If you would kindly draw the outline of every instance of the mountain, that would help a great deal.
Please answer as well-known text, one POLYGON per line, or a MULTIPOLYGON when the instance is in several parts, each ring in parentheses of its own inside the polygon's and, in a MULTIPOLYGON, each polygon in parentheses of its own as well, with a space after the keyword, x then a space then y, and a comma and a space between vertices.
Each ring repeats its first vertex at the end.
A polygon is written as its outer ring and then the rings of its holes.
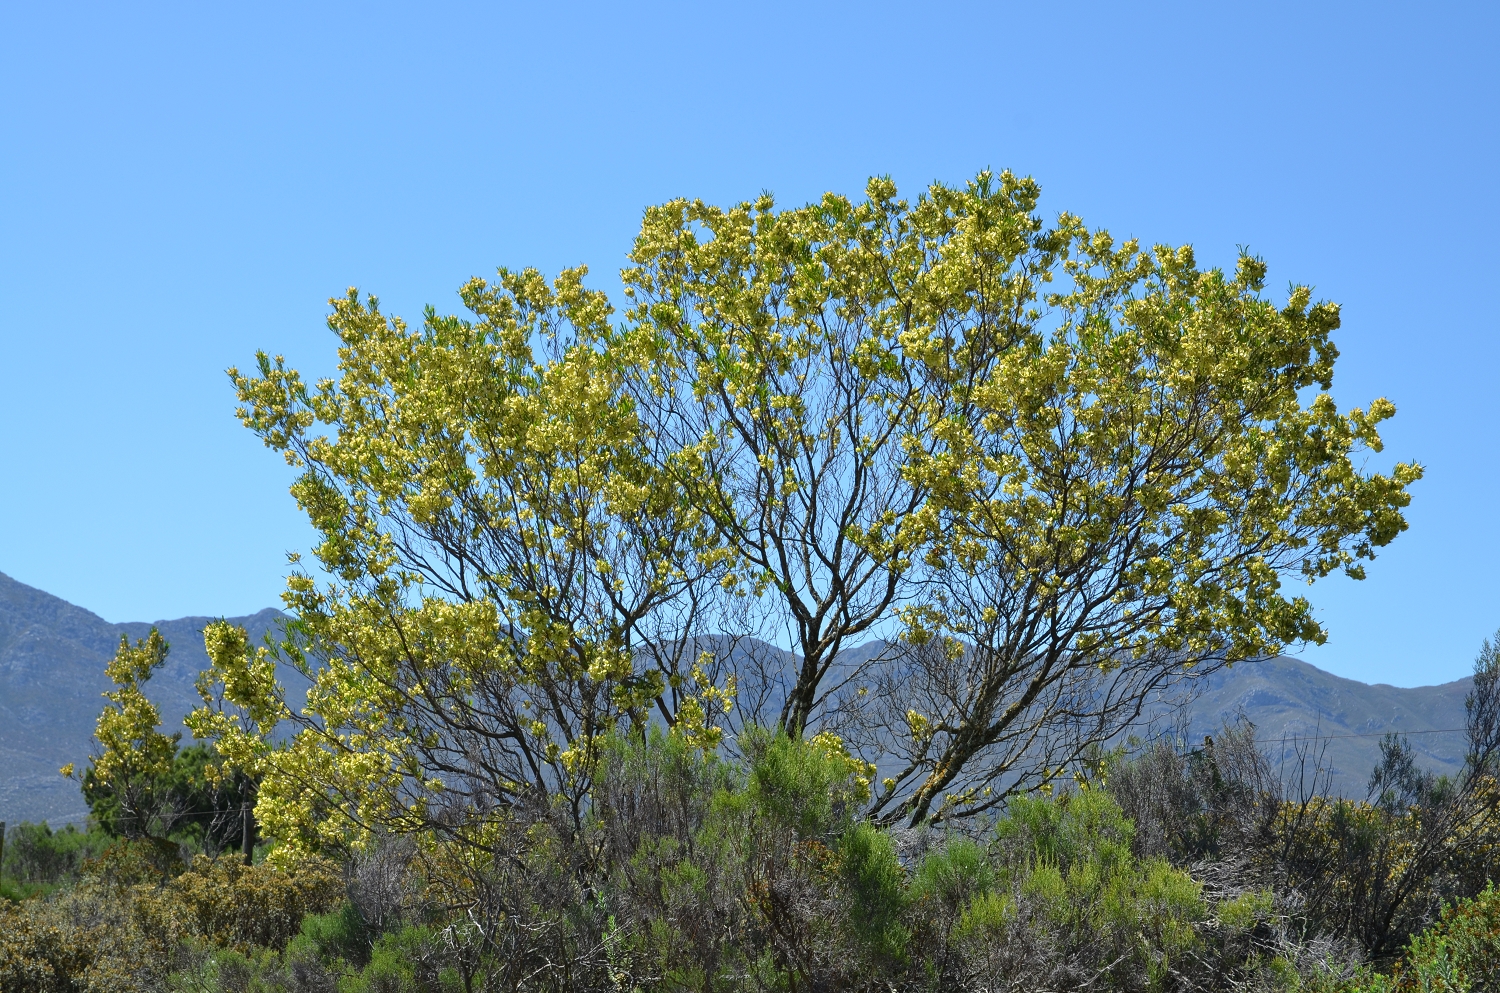
MULTIPOLYGON (((141 639, 154 625, 171 645, 167 661, 146 686, 147 695, 158 705, 166 727, 180 729, 182 717, 201 702, 193 685, 198 672, 208 665, 201 632, 215 618, 193 617, 150 623, 111 624, 88 611, 0 574, 0 821, 49 820, 54 823, 81 819, 88 813, 76 784, 62 778, 57 770, 68 762, 83 764, 90 753, 95 720, 103 705, 101 694, 112 686, 103 669, 118 647, 121 635, 141 639)), ((283 618, 279 611, 269 608, 251 616, 228 619, 245 627, 256 642, 283 618)))
POLYGON ((1420 764, 1440 774, 1456 774, 1465 758, 1465 699, 1474 685, 1471 677, 1439 685, 1408 688, 1364 683, 1336 676, 1296 659, 1283 657, 1256 663, 1243 663, 1203 677, 1185 706, 1187 741, 1199 742, 1242 714, 1255 723, 1263 752, 1289 776, 1297 770, 1299 747, 1328 770, 1334 790, 1347 797, 1364 798, 1372 769, 1380 759, 1379 741, 1385 733, 1406 733, 1420 764))
MULTIPOLYGON (((1441 775, 1455 775, 1462 769, 1466 754, 1465 700, 1473 687, 1473 677, 1433 686, 1402 688, 1341 678, 1297 659, 1285 656, 1258 662, 1243 662, 1202 676, 1176 681, 1171 690, 1146 702, 1144 719, 1130 729, 1129 736, 1149 740, 1165 734, 1192 748, 1244 717, 1254 725, 1259 746, 1294 794, 1317 775, 1317 787, 1351 799, 1366 799, 1371 772, 1381 759, 1380 742, 1390 732, 1407 735, 1419 765, 1441 775)), ((886 646, 884 642, 872 642, 841 654, 834 671, 876 658, 886 646)))
MULTIPOLYGON (((1343 795, 1363 798, 1371 769, 1379 759, 1379 736, 1390 731, 1407 732, 1420 762, 1438 773, 1457 773, 1464 757, 1464 700, 1472 685, 1472 678, 1436 686, 1401 688, 1340 678, 1295 659, 1284 657, 1258 663, 1243 663, 1197 680, 1192 695, 1155 707, 1155 727, 1174 727, 1194 743, 1242 715, 1254 722, 1264 751, 1288 773, 1295 770, 1299 746, 1330 771, 1332 787, 1343 795)), ((0 574, 0 820, 79 820, 87 813, 76 785, 57 774, 60 765, 87 760, 102 693, 111 686, 103 671, 123 636, 142 638, 153 624, 111 624, 88 611, 0 574)), ((201 631, 213 618, 193 617, 155 623, 172 648, 167 661, 145 688, 173 729, 199 701, 193 682, 207 662, 201 631)), ((754 639, 714 639, 715 648, 727 650, 740 666, 762 664, 769 673, 780 672, 796 656, 754 639)), ((268 609, 247 617, 230 618, 258 641, 284 618, 278 610, 268 609)), ((759 702, 773 715, 779 708, 781 688, 767 684, 759 702)), ((845 652, 849 664, 879 652, 879 642, 845 652)), ((743 680, 741 706, 752 710, 751 680, 743 680)), ((283 673, 294 696, 303 688, 299 674, 283 673)))

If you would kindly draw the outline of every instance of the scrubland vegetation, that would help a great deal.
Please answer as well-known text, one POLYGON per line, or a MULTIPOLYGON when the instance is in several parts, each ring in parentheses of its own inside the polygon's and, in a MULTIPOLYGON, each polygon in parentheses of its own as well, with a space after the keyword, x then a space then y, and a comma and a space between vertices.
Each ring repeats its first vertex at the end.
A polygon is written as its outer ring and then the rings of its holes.
MULTIPOLYGON (((12 897, 32 895, 0 912, 0 979, 5 990, 455 990, 762 989, 1287 990, 1488 990, 1500 965, 1500 894, 1492 886, 1500 824, 1491 775, 1423 784, 1431 807, 1413 807, 1377 791, 1375 803, 1282 796, 1246 725, 1186 754, 1163 743, 1105 754, 1065 791, 1015 798, 994 822, 957 828, 880 828, 859 816, 870 794, 859 765, 836 747, 755 730, 743 737, 740 760, 703 752, 662 731, 610 741, 601 762, 596 804, 581 831, 558 809, 512 810, 481 846, 385 835, 339 862, 305 857, 282 866, 177 854, 195 847, 23 826, 12 831, 5 859, 12 897)), ((1401 745, 1393 741, 1381 778, 1406 773, 1401 745)))
POLYGON ((648 210, 629 261, 622 315, 574 269, 549 283, 531 269, 462 287, 470 319, 429 314, 416 330, 352 291, 332 304, 340 376, 309 385, 278 356, 231 374, 244 423, 300 472, 292 492, 320 535, 315 572, 293 556, 284 635, 260 647, 230 623, 209 624, 192 748, 166 733, 143 688, 170 648, 156 635, 120 646, 92 760, 76 776, 96 816, 88 833, 20 827, 7 849, 0 988, 11 990, 1154 990, 1491 990, 1496 969, 1497 653, 1487 644, 1476 666, 1465 771, 1451 780, 1424 774, 1401 738, 1388 739, 1365 802, 1328 796, 1310 751, 1298 777, 1267 764, 1246 724, 1201 743, 1130 737, 1149 704, 1222 667, 1325 637, 1308 601, 1287 589, 1340 571, 1354 578, 1402 530, 1416 463, 1370 471, 1388 401, 1341 413, 1330 395, 1339 309, 1294 284, 1281 305, 1265 298, 1266 263, 1242 253, 1233 272, 1198 268, 1192 248, 1120 243, 1067 214, 1043 223, 1033 181, 984 173, 962 189, 935 184, 912 204, 878 178, 860 203, 836 196, 783 212, 767 197, 726 210, 682 200, 648 210), (311 680, 305 701, 289 699, 278 666, 311 680))

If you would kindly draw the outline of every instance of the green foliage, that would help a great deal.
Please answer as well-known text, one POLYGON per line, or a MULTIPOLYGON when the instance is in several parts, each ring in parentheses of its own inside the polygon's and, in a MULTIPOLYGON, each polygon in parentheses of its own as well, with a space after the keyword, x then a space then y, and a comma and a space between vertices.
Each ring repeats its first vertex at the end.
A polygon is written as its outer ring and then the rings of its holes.
POLYGON ((254 949, 243 951, 201 943, 192 943, 188 947, 192 963, 167 977, 165 988, 170 993, 283 993, 286 988, 280 981, 279 958, 272 949, 254 949))
POLYGON ((854 930, 854 936, 881 957, 896 960, 904 959, 909 933, 901 922, 907 900, 904 875, 889 834, 866 823, 858 823, 845 830, 839 840, 838 857, 839 870, 848 893, 850 919, 861 923, 854 930))
POLYGON ((1123 974, 1142 969, 1150 976, 1163 975, 1177 960, 1203 943, 1199 931, 1210 915, 1201 884, 1160 858, 1136 859, 1129 850, 1134 830, 1113 798, 1098 789, 1052 799, 1020 798, 997 825, 997 838, 1016 892, 1017 914, 1049 923, 1063 942, 1109 956, 1097 966, 1123 974))
POLYGON ((967 836, 920 832, 908 842, 926 849, 916 860, 899 856, 905 834, 836 812, 858 778, 853 768, 835 776, 830 754, 784 736, 752 731, 746 738, 747 767, 695 752, 662 732, 613 744, 600 786, 604 796, 632 799, 604 810, 601 830, 629 851, 605 849, 605 862, 623 866, 604 890, 615 951, 604 971, 650 988, 791 988, 894 983, 909 988, 1066 988, 1089 983, 1107 989, 1210 988, 1224 976, 1247 988, 1290 989, 1324 960, 1286 926, 1281 906, 1264 890, 1221 897, 1160 857, 1133 854, 1133 826, 1107 791, 1095 789, 1057 797, 1016 798, 987 845, 967 836), (616 822, 629 815, 637 830, 616 822))
POLYGON ((684 736, 655 729, 604 742, 596 808, 579 833, 546 810, 514 820, 483 849, 470 842, 417 846, 392 838, 338 872, 310 862, 293 872, 201 858, 173 868, 149 839, 119 844, 86 866, 74 888, 0 912, 0 984, 21 991, 91 988, 259 993, 603 989, 744 991, 830 989, 1059 989, 1367 993, 1484 989, 1474 977, 1492 967, 1500 902, 1493 890, 1450 909, 1436 927, 1413 941, 1394 978, 1379 975, 1302 930, 1280 896, 1264 888, 1220 891, 1157 856, 1132 853, 1138 834, 1108 789, 1016 799, 988 833, 974 837, 933 829, 888 829, 856 816, 864 768, 831 743, 754 730, 744 736, 743 760, 705 751, 684 736))
POLYGON ((185 867, 179 846, 164 839, 137 838, 120 840, 106 848, 98 857, 87 861, 81 867, 81 873, 90 882, 112 889, 163 885, 183 871, 185 867))
POLYGON ((1050 864, 1064 872, 1081 863, 1098 864, 1107 872, 1131 860, 1130 849, 1134 828, 1114 799, 1105 792, 1090 790, 1052 800, 1045 797, 1019 797, 1010 805, 1005 816, 998 822, 996 832, 1001 844, 1018 852, 1028 853, 1041 864, 1050 864))
POLYGON ((823 836, 852 816, 854 806, 868 790, 858 774, 863 768, 851 760, 837 740, 829 736, 808 743, 760 728, 750 728, 741 741, 749 761, 749 780, 745 795, 757 815, 807 838, 823 836))
POLYGON ((75 879, 84 862, 98 855, 114 841, 110 834, 92 825, 84 832, 71 822, 55 832, 46 822, 35 824, 22 822, 8 829, 4 847, 3 875, 14 899, 23 893, 31 895, 75 879))
POLYGON ((82 980, 89 968, 91 955, 85 945, 54 923, 0 900, 0 988, 10 993, 73 993, 83 986, 82 980))
POLYGON ((1271 916, 1274 906, 1274 894, 1267 890, 1248 891, 1222 903, 1215 909, 1219 923, 1232 932, 1248 932, 1271 916))
POLYGON ((305 951, 326 960, 364 961, 369 953, 370 941, 368 930, 357 908, 351 903, 345 902, 335 911, 325 914, 310 914, 302 919, 299 933, 288 947, 296 952, 305 951))
POLYGON ((1500 893, 1491 882, 1477 897, 1458 902, 1446 908, 1437 922, 1413 938, 1396 971, 1395 990, 1405 993, 1490 993, 1500 989, 1500 893))
POLYGON ((742 767, 696 749, 684 737, 655 730, 611 743, 602 773, 599 829, 608 841, 607 859, 618 867, 613 876, 611 957, 606 970, 659 975, 668 986, 711 987, 750 971, 777 985, 806 983, 816 976, 857 977, 903 953, 904 877, 888 837, 869 825, 855 823, 853 814, 867 789, 867 769, 829 735, 802 740, 754 727, 739 738, 745 761, 742 767))
POLYGON ((935 902, 954 909, 962 908, 974 898, 990 892, 996 881, 996 873, 986 852, 975 842, 966 838, 956 838, 927 855, 920 864, 911 885, 912 897, 917 900, 935 902))
POLYGON ((409 926, 382 935, 373 945, 368 963, 358 974, 343 977, 338 984, 339 993, 416 993, 420 991, 459 990, 463 988, 458 970, 451 966, 439 971, 435 965, 442 960, 442 943, 429 928, 409 926))

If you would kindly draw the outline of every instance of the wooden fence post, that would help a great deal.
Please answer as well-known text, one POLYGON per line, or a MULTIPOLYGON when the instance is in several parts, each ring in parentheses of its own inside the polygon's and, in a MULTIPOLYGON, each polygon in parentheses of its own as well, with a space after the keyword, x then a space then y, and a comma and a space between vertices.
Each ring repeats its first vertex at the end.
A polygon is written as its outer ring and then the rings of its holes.
POLYGON ((247 802, 242 805, 242 852, 244 864, 248 866, 252 864, 253 858, 253 830, 254 824, 250 806, 247 802))

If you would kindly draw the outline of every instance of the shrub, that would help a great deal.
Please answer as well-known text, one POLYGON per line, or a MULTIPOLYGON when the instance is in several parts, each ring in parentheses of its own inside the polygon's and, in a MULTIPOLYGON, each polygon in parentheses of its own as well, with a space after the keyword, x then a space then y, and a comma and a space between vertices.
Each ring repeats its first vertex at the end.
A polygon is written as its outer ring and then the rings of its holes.
POLYGON ((1500 989, 1500 891, 1491 883, 1475 898, 1459 901, 1445 909, 1436 923, 1413 939, 1396 971, 1395 989, 1403 993, 1491 993, 1500 989))
POLYGON ((994 899, 970 919, 970 935, 987 932, 992 940, 1003 937, 1031 953, 1016 952, 1008 963, 974 964, 992 982, 1013 983, 1029 976, 1045 985, 1074 985, 1104 975, 1128 989, 1132 976, 1154 981, 1202 944, 1198 931, 1209 915, 1200 884, 1159 857, 1137 860, 1129 851, 1134 829, 1110 795, 1096 789, 1057 799, 1030 798, 1017 801, 997 826, 998 848, 1011 891, 1006 913, 994 899), (987 921, 981 933, 974 928, 981 917, 987 921))
POLYGON ((881 960, 893 962, 904 961, 909 932, 901 922, 907 898, 904 875, 889 834, 865 823, 857 823, 845 830, 839 840, 838 856, 840 873, 849 901, 847 912, 854 927, 849 928, 855 939, 881 960))
POLYGON ((57 925, 0 901, 0 989, 12 993, 69 993, 78 988, 74 981, 87 967, 86 949, 57 925))
POLYGON ((336 906, 343 892, 342 880, 331 865, 317 861, 305 862, 294 871, 278 871, 266 865, 247 866, 232 858, 213 860, 198 855, 191 866, 153 899, 143 897, 157 916, 183 932, 241 952, 254 947, 280 949, 299 931, 305 917, 336 906))
POLYGON ((611 744, 600 784, 599 830, 606 841, 606 869, 611 879, 599 944, 613 950, 601 966, 609 976, 666 987, 714 987, 751 974, 772 985, 857 985, 865 975, 900 962, 905 944, 904 874, 887 833, 853 821, 859 803, 868 797, 867 768, 827 734, 805 742, 753 728, 739 738, 746 760, 741 766, 702 752, 675 735, 657 731, 611 744))
MULTIPOLYGON (((599 802, 582 816, 565 806, 512 809, 471 834, 459 826, 446 838, 383 838, 342 867, 311 860, 288 872, 198 856, 184 867, 173 845, 146 840, 118 844, 80 868, 76 887, 5 910, 0 923, 0 989, 25 993, 91 989, 231 993, 370 993, 473 990, 883 990, 1062 989, 1187 993, 1227 990, 1296 993, 1426 993, 1473 988, 1493 968, 1500 901, 1493 890, 1451 907, 1436 926, 1412 943, 1395 979, 1359 964, 1350 943, 1318 930, 1295 893, 1238 883, 1215 866, 1256 867, 1223 848, 1223 838, 1242 838, 1229 805, 1200 805, 1175 822, 1204 828, 1168 832, 1164 816, 1143 836, 1109 788, 1017 798, 989 827, 886 829, 858 817, 868 769, 828 735, 804 742, 757 730, 742 736, 743 761, 708 752, 670 732, 655 730, 606 744, 595 789, 599 802), (1206 859, 1174 866, 1190 850, 1206 859)), ((1212 785, 1214 765, 1185 761, 1174 768, 1212 785)))
POLYGON ((97 856, 114 841, 110 836, 97 828, 81 831, 71 823, 56 831, 44 822, 17 824, 6 833, 3 872, 14 880, 32 887, 48 887, 74 879, 84 861, 97 856))
POLYGON ((435 990, 442 988, 463 989, 456 970, 439 968, 444 958, 442 944, 428 928, 408 926, 384 934, 373 944, 369 962, 359 973, 348 977, 339 983, 339 993, 400 993, 435 990))
POLYGON ((213 949, 205 967, 213 975, 268 952, 278 952, 308 913, 329 909, 342 889, 339 879, 326 864, 309 863, 292 872, 279 872, 267 866, 246 867, 235 860, 211 861, 201 856, 174 877, 163 871, 156 849, 144 842, 118 844, 84 867, 80 884, 46 898, 30 899, 7 911, 0 928, 0 988, 7 993, 52 993, 56 990, 158 991, 194 947, 213 949), (221 957, 225 951, 239 954, 239 959, 221 957))
POLYGON ((1473 690, 1465 699, 1467 752, 1462 770, 1452 779, 1422 770, 1407 739, 1387 734, 1364 801, 1328 795, 1326 777, 1311 752, 1302 751, 1285 780, 1275 777, 1255 744, 1253 726, 1243 720, 1185 756, 1159 742, 1132 759, 1116 753, 1108 764, 1108 789, 1136 825, 1135 854, 1165 856, 1179 866, 1191 866, 1223 891, 1270 888, 1295 903, 1306 930, 1357 942, 1366 957, 1380 964, 1392 962, 1405 944, 1435 920, 1446 902, 1477 895, 1496 874, 1500 828, 1500 643, 1486 641, 1475 663, 1473 690))
POLYGON ((291 947, 309 952, 319 959, 336 961, 344 960, 359 964, 366 960, 370 944, 370 936, 355 904, 345 902, 337 910, 324 914, 310 914, 302 919, 298 936, 293 939, 291 947))

